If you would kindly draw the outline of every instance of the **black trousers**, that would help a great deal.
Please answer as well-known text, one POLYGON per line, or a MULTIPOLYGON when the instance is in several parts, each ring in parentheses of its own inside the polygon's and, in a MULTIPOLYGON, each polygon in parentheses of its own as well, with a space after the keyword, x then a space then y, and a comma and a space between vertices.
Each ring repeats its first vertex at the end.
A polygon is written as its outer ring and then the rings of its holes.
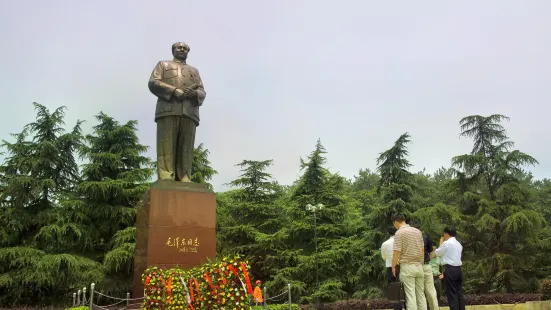
POLYGON ((450 310, 465 310, 465 303, 463 295, 463 291, 462 287, 463 281, 463 275, 461 267, 445 265, 444 273, 444 277, 445 289, 447 297, 450 310))
MULTIPOLYGON (((391 267, 387 267, 386 269, 387 273, 387 277, 388 283, 398 282, 399 280, 399 266, 397 266, 396 269, 396 276, 395 278, 392 272, 392 268, 391 267)), ((399 303, 393 303, 392 306, 393 306, 393 310, 400 310, 402 309, 402 305, 399 303)))

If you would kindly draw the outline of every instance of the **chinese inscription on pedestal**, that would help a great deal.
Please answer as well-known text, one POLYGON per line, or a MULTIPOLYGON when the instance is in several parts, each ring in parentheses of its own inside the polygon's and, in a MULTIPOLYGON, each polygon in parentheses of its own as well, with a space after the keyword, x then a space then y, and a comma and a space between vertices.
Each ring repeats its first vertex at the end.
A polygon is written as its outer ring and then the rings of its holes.
POLYGON ((200 244, 198 238, 194 238, 176 237, 170 237, 167 239, 166 246, 168 247, 172 247, 177 248, 178 252, 189 253, 198 253, 198 249, 200 244))

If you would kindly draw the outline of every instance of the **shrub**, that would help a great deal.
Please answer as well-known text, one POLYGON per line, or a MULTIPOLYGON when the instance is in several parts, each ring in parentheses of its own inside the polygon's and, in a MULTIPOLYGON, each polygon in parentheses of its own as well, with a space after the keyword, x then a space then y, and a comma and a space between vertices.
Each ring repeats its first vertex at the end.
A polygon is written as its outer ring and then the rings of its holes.
POLYGON ((546 279, 541 281, 540 292, 542 295, 542 299, 545 300, 551 300, 551 279, 546 279))
POLYGON ((61 307, 45 307, 29 306, 25 306, 21 305, 13 308, 6 308, 0 307, 0 310, 65 310, 65 308, 61 307))
MULTIPOLYGON (((273 304, 271 305, 267 305, 266 309, 269 310, 289 310, 289 305, 287 304, 273 304)), ((295 304, 292 304, 292 310, 300 310, 300 309, 299 305, 295 304)), ((265 309, 261 306, 257 306, 253 307, 253 310, 261 310, 265 309)))
MULTIPOLYGON (((511 304, 524 303, 528 301, 541 301, 541 294, 519 294, 499 293, 494 294, 472 295, 466 296, 466 305, 480 305, 503 304, 511 304)), ((447 305, 447 300, 445 297, 445 305, 447 305)))
MULTIPOLYGON (((511 304, 524 303, 528 301, 537 301, 542 300, 542 294, 487 294, 483 295, 469 295, 465 296, 466 305, 479 305, 502 304, 511 304)), ((386 299, 380 298, 381 299, 359 300, 355 300, 341 301, 322 305, 321 309, 326 310, 363 310, 386 309, 392 309, 392 303, 386 299)), ((316 309, 311 305, 304 305, 300 307, 303 310, 311 310, 316 309)), ((449 306, 445 297, 440 299, 440 306, 449 306)))
MULTIPOLYGON (((369 301, 363 300, 349 300, 347 301, 339 301, 332 303, 322 304, 320 308, 322 310, 361 310, 374 309, 369 307, 369 301)), ((305 305, 300 308, 303 310, 312 310, 316 308, 312 305, 305 305)), ((383 300, 389 305, 391 304, 387 300, 383 300)), ((393 308, 391 307, 386 307, 382 309, 393 308)))

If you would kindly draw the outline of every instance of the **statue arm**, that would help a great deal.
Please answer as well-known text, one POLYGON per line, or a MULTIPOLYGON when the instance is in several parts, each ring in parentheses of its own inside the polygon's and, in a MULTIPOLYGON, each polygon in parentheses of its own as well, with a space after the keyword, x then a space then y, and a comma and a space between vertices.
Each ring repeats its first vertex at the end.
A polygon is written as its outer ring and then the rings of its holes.
POLYGON ((197 105, 200 106, 202 105, 206 96, 206 92, 205 92, 203 84, 200 76, 198 70, 194 70, 196 71, 196 83, 198 86, 196 90, 197 98, 197 105))
POLYGON ((162 63, 163 62, 159 62, 154 69, 149 80, 148 85, 149 89, 154 95, 167 101, 171 101, 170 100, 173 94, 176 89, 177 88, 162 81, 164 70, 162 63))

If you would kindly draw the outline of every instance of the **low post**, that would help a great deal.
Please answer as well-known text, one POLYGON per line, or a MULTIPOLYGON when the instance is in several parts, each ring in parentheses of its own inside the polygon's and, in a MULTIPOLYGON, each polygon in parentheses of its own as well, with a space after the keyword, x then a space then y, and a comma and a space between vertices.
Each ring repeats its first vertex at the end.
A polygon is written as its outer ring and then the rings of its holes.
POLYGON ((128 307, 130 300, 130 293, 127 293, 126 296, 126 304, 128 307))
POLYGON ((263 296, 263 309, 267 309, 266 301, 268 297, 267 296, 267 289, 265 285, 263 288, 264 293, 263 296))
POLYGON ((289 306, 289 310, 292 310, 292 302, 291 289, 291 285, 292 284, 288 283, 288 294, 289 306))
POLYGON ((85 306, 86 304, 86 293, 87 289, 85 286, 82 290, 83 293, 82 298, 82 306, 85 306))
POLYGON ((73 308, 76 307, 76 293, 73 293, 73 308))
POLYGON ((89 306, 89 310, 93 310, 93 301, 95 288, 95 284, 93 283, 91 283, 90 295, 89 306))

